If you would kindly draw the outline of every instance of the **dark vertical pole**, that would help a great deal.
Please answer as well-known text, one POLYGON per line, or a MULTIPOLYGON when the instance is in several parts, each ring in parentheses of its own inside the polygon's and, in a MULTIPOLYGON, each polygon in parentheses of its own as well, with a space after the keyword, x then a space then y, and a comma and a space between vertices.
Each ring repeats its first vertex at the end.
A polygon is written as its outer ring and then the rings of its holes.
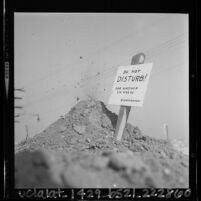
POLYGON ((29 136, 28 130, 28 126, 26 125, 25 124, 26 132, 27 135, 26 136, 26 142, 29 136))

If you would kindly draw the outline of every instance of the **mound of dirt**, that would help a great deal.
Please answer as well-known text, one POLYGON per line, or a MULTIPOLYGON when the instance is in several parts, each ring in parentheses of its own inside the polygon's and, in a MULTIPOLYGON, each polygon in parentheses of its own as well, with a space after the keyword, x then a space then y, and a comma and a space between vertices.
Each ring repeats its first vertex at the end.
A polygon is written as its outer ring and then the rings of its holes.
POLYGON ((148 187, 183 188, 188 187, 188 157, 175 149, 166 140, 159 140, 143 135, 138 127, 127 124, 124 131, 123 137, 121 142, 114 141, 114 135, 117 119, 117 115, 108 110, 103 102, 92 99, 79 102, 71 109, 69 113, 63 116, 41 133, 17 145, 15 151, 15 170, 16 188, 39 187, 57 187, 94 188, 101 187, 105 188, 120 187, 150 188, 148 187))

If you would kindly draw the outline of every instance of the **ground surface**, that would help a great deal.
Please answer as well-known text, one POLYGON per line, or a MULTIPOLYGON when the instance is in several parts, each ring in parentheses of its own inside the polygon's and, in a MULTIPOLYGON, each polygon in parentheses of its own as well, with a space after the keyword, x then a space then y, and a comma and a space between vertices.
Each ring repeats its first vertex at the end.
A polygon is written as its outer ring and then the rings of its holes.
POLYGON ((138 127, 127 124, 124 132, 122 142, 116 142, 113 137, 117 119, 117 115, 108 110, 103 102, 91 99, 78 102, 70 111, 66 116, 63 116, 41 133, 36 135, 32 138, 22 142, 17 145, 15 151, 15 180, 17 188, 39 187, 90 188, 95 188, 99 187, 108 188, 116 187, 149 188, 153 187, 158 188, 188 188, 188 177, 189 165, 188 156, 176 150, 172 144, 164 140, 159 140, 143 135, 138 127))

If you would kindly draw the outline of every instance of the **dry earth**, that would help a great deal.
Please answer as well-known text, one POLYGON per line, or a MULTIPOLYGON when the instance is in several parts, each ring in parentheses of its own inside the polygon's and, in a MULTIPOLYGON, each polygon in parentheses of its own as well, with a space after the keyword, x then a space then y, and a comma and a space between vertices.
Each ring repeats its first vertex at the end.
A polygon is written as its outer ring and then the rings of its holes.
POLYGON ((104 188, 121 187, 125 188, 129 187, 136 188, 188 188, 188 183, 189 165, 188 156, 177 150, 168 142, 164 140, 159 140, 143 135, 138 127, 127 124, 123 136, 122 142, 116 142, 113 137, 117 119, 117 115, 108 110, 103 102, 97 101, 93 99, 87 99, 79 102, 71 109, 69 113, 63 116, 41 133, 34 136, 34 137, 20 143, 15 148, 15 182, 16 188, 44 187, 45 188, 59 187, 68 188, 104 188))

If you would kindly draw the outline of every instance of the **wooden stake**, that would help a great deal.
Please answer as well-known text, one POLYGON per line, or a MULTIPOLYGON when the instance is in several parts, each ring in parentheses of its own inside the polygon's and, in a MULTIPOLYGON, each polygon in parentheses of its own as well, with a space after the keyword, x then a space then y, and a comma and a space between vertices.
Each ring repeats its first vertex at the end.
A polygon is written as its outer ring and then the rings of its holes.
MULTIPOLYGON (((124 130, 124 129, 126 125, 131 108, 131 106, 125 106, 121 105, 120 107, 117 123, 115 133, 114 135, 116 140, 119 141, 121 141, 124 130)), ((144 53, 140 53, 132 57, 131 64, 131 65, 142 64, 144 63, 145 59, 145 55, 144 53)))
POLYGON ((168 125, 166 124, 164 124, 164 135, 166 136, 166 140, 169 141, 168 129, 168 125))

